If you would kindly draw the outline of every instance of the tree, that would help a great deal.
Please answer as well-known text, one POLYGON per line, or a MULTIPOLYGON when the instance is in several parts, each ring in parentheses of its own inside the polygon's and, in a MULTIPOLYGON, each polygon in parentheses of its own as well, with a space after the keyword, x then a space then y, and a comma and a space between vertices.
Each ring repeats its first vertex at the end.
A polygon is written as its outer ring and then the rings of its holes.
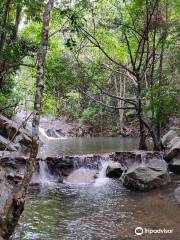
POLYGON ((7 75, 12 75, 12 73, 15 73, 20 66, 23 65, 28 67, 30 65, 24 62, 24 56, 33 56, 32 52, 36 52, 36 47, 24 37, 19 36, 20 23, 23 15, 25 21, 40 21, 39 15, 42 11, 42 9, 44 2, 43 0, 38 1, 36 0, 27 1, 13 0, 2 0, 0 4, 0 11, 1 9, 0 18, 0 89, 2 89, 4 84, 6 80, 7 75))
MULTIPOLYGON (((113 5, 107 0, 105 4, 115 10, 113 17, 111 11, 109 19, 108 12, 103 13, 100 23, 98 12, 101 7, 102 1, 95 3, 89 3, 88 8, 85 6, 88 13, 80 12, 75 8, 68 9, 63 12, 69 21, 74 30, 76 28, 77 36, 70 32, 68 39, 69 45, 73 48, 74 42, 79 43, 78 38, 84 43, 83 48, 80 44, 80 52, 90 44, 94 47, 101 51, 108 60, 114 69, 118 67, 127 72, 130 77, 126 78, 129 80, 133 79, 134 97, 130 99, 119 97, 117 98, 125 102, 128 109, 128 104, 135 108, 137 118, 139 122, 140 139, 139 148, 147 150, 146 139, 146 130, 148 131, 153 140, 155 150, 161 150, 162 148, 160 137, 161 123, 157 123, 156 119, 162 112, 160 108, 155 108, 153 103, 155 99, 160 98, 160 93, 165 84, 168 85, 164 77, 165 49, 167 45, 169 36, 173 33, 175 40, 178 33, 174 29, 177 24, 177 19, 167 18, 171 13, 170 5, 168 1, 160 0, 162 1, 155 0, 122 2, 117 0, 113 5), (146 91, 151 91, 151 98, 143 97, 146 91), (117 54, 119 50, 124 50, 125 55, 124 59, 120 56, 121 52, 117 54), (147 106, 151 106, 151 112, 146 113, 147 106), (91 15, 92 9, 98 13, 91 15), (139 11, 143 13, 139 17, 139 11), (113 47, 109 47, 110 43, 113 47), (128 61, 128 65, 124 63, 128 61), (117 31, 119 34, 117 37, 117 31)), ((101 90, 102 93, 114 98, 118 97, 101 90)), ((80 8, 83 7, 81 2, 80 8)))
POLYGON ((50 14, 54 4, 54 0, 49 0, 45 6, 43 17, 42 28, 41 41, 39 49, 37 56, 37 71, 36 90, 34 106, 34 110, 32 128, 32 144, 29 161, 27 161, 25 173, 24 178, 21 185, 18 190, 16 190, 7 204, 5 210, 3 219, 3 223, 1 223, 2 232, 2 236, 7 240, 13 232, 19 218, 23 210, 26 192, 32 177, 38 151, 38 138, 39 140, 38 132, 40 116, 41 108, 42 96, 44 84, 44 69, 45 59, 47 51, 48 39, 49 30, 50 14))

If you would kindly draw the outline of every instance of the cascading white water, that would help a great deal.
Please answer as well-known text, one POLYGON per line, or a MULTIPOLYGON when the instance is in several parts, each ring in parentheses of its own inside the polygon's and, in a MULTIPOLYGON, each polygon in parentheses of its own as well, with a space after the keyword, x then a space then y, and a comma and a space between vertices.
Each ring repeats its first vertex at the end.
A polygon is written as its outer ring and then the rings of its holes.
POLYGON ((146 154, 143 152, 141 152, 141 161, 140 165, 143 169, 146 165, 146 154))
POLYGON ((50 173, 48 166, 46 162, 47 161, 39 161, 39 170, 37 173, 36 171, 34 175, 33 175, 31 183, 37 183, 44 186, 44 185, 48 186, 46 185, 54 185, 56 181, 55 177, 50 173))
POLYGON ((109 178, 106 177, 106 170, 108 165, 108 161, 102 161, 101 163, 101 167, 98 173, 97 174, 97 170, 90 169, 81 167, 81 168, 76 169, 66 178, 65 183, 69 184, 80 185, 92 184, 96 187, 104 185, 108 183, 109 179, 109 178))
POLYGON ((56 142, 63 139, 66 139, 66 137, 64 137, 60 136, 55 138, 56 137, 50 137, 46 134, 46 130, 43 128, 39 128, 39 136, 42 142, 45 143, 47 143, 50 139, 52 141, 56 141, 56 142))
POLYGON ((97 187, 104 185, 108 183, 110 179, 106 177, 106 170, 108 166, 109 162, 107 161, 102 161, 101 164, 101 168, 97 177, 95 181, 94 186, 97 187))
POLYGON ((39 161, 39 180, 42 185, 50 184, 50 183, 54 182, 55 179, 54 178, 50 173, 47 165, 46 161, 39 161))

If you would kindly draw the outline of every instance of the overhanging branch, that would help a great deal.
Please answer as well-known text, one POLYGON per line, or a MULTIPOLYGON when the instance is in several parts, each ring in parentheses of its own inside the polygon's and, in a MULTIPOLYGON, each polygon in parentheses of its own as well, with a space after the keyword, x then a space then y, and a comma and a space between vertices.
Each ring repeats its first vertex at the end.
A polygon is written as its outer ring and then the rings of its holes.
POLYGON ((103 102, 96 99, 91 96, 80 89, 78 90, 93 101, 108 108, 114 109, 117 110, 122 109, 123 110, 127 110, 131 109, 136 110, 135 106, 133 107, 117 107, 103 103, 103 102))

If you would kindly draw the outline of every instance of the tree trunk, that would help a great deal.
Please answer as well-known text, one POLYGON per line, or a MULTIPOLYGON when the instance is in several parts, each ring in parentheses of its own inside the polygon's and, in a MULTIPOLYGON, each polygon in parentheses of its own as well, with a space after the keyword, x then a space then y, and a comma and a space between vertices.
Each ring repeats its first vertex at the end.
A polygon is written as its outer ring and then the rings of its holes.
POLYGON ((11 40, 16 40, 19 28, 19 26, 21 18, 22 6, 19 4, 18 3, 16 10, 16 15, 14 27, 13 32, 11 38, 11 40))
POLYGON ((5 209, 3 213, 2 221, 0 223, 0 232, 1 236, 5 239, 9 238, 13 232, 17 224, 19 218, 23 210, 27 189, 31 180, 35 164, 36 164, 36 159, 38 151, 38 145, 39 135, 38 137, 39 124, 41 108, 42 97, 44 82, 44 67, 45 59, 47 51, 48 39, 49 28, 50 14, 54 4, 54 0, 49 0, 46 5, 43 17, 43 25, 40 46, 37 57, 37 71, 36 90, 34 106, 34 113, 32 127, 32 144, 29 161, 27 161, 25 173, 24 178, 21 185, 16 189, 7 203, 5 209))
MULTIPOLYGON (((118 67, 119 73, 118 71, 117 74, 117 76, 115 78, 115 83, 116 95, 117 97, 121 97, 124 98, 125 96, 125 76, 120 73, 119 72, 123 70, 118 67)), ((124 130, 124 109, 118 109, 119 118, 120 130, 122 133, 124 130)), ((118 108, 123 108, 124 106, 124 101, 123 101, 119 99, 117 99, 117 104, 118 108)))
POLYGON ((6 37, 7 26, 8 20, 10 9, 11 0, 7 0, 5 6, 4 14, 2 23, 1 30, 2 31, 0 35, 0 53, 2 52, 4 45, 6 37))
POLYGON ((142 104, 140 99, 139 98, 138 111, 137 115, 138 117, 139 123, 140 139, 139 146, 139 150, 147 150, 146 137, 145 129, 143 120, 142 115, 142 104))
POLYGON ((143 118, 142 120, 144 125, 147 129, 148 130, 151 137, 152 137, 154 148, 153 146, 154 151, 159 151, 163 150, 163 145, 162 147, 161 139, 159 140, 157 136, 156 132, 153 131, 153 130, 149 125, 143 118))
POLYGON ((137 90, 138 102, 137 115, 139 122, 140 139, 139 144, 139 150, 147 150, 146 137, 145 128, 143 120, 143 115, 142 117, 143 112, 141 98, 141 78, 137 72, 136 76, 137 84, 137 90))
POLYGON ((7 0, 5 6, 4 14, 1 27, 0 42, 0 89, 1 87, 4 79, 4 75, 5 61, 3 59, 2 54, 3 56, 3 51, 6 40, 6 34, 8 21, 10 9, 11 0, 7 0))

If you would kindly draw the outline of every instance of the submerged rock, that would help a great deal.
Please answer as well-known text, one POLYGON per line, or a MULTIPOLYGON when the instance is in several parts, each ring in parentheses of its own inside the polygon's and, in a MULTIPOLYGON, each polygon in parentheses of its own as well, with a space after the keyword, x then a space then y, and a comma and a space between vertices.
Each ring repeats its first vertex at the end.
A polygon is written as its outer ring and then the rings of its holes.
POLYGON ((106 171, 106 177, 113 178, 120 178, 123 172, 123 170, 121 164, 117 162, 112 161, 111 160, 108 164, 106 171))
POLYGON ((180 159, 174 159, 169 165, 169 170, 174 173, 176 174, 180 174, 180 159))
POLYGON ((74 170, 66 179, 67 184, 68 183, 77 184, 88 184, 94 182, 94 181, 96 177, 97 172, 94 170, 82 168, 74 170))
POLYGON ((160 187, 169 183, 170 182, 170 178, 167 165, 165 161, 156 159, 152 159, 149 163, 145 163, 144 165, 138 165, 133 168, 131 168, 126 172, 122 175, 122 181, 123 185, 129 189, 139 191, 146 191, 160 187))

